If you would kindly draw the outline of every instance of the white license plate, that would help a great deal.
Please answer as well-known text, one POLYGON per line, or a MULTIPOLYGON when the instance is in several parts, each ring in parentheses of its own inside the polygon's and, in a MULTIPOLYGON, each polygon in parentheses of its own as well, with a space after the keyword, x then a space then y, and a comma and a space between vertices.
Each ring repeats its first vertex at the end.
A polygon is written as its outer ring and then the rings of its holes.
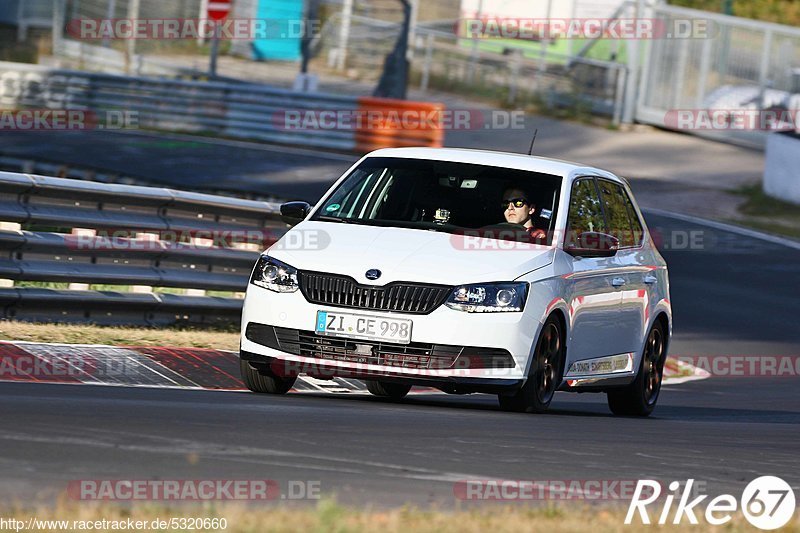
POLYGON ((327 311, 318 311, 315 330, 317 334, 324 335, 407 344, 411 342, 412 321, 407 319, 383 318, 367 315, 356 314, 327 311))

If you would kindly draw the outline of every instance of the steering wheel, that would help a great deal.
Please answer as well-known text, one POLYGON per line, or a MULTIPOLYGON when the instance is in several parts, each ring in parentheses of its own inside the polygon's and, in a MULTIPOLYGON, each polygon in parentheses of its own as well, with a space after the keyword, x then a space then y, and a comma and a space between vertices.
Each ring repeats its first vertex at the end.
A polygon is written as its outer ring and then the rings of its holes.
POLYGON ((502 222, 486 226, 479 228, 482 230, 507 230, 511 229, 516 230, 525 230, 525 227, 523 225, 516 223, 502 222))

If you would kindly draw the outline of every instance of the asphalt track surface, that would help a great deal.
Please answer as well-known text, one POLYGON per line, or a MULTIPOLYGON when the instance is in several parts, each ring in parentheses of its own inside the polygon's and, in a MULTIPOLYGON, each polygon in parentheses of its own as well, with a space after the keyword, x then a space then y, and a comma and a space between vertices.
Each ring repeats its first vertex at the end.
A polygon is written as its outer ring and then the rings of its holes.
POLYGON ((1 131, 0 136, 0 157, 56 163, 79 169, 87 169, 134 178, 138 184, 230 194, 252 193, 312 201, 319 198, 339 176, 357 160, 357 156, 331 153, 319 150, 178 135, 153 134, 145 132, 80 131, 59 132, 55 143, 52 131, 1 131))
MULTIPOLYGON (((648 419, 618 418, 609 414, 604 395, 558 393, 547 415, 526 415, 500 412, 493 396, 418 395, 394 404, 367 396, 338 396, 308 393, 274 397, 240 392, 196 391, 0 382, 0 499, 53 497, 75 479, 274 479, 284 488, 290 480, 319 481, 323 494, 336 494, 340 502, 359 505, 437 504, 446 508, 461 504, 453 492, 455 481, 477 479, 574 480, 695 479, 704 483, 712 496, 726 491, 738 496, 748 481, 762 475, 780 475, 797 490, 800 486, 800 377, 717 377, 665 387, 654 415, 648 419)), ((648 223, 661 240, 670 269, 675 332, 671 355, 799 355, 800 334, 795 313, 800 297, 800 250, 665 217, 648 216, 648 223), (684 249, 685 239, 693 235, 696 249, 684 249)))

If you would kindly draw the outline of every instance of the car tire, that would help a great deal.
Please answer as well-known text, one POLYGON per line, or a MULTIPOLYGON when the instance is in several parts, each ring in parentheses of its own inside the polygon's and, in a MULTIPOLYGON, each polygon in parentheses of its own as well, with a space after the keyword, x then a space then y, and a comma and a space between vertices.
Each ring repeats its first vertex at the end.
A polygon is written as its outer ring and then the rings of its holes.
POLYGON ((243 382, 250 391, 258 393, 277 394, 285 394, 292 388, 296 381, 297 377, 286 378, 278 376, 271 372, 268 367, 255 368, 246 360, 240 359, 240 370, 243 382))
POLYGON ((664 330, 660 323, 655 323, 648 334, 636 379, 629 385, 621 388, 608 390, 607 395, 609 408, 615 415, 626 416, 648 416, 653 412, 660 392, 667 349, 666 339, 664 330))
POLYGON ((564 357, 564 338, 560 321, 556 317, 550 316, 543 326, 536 346, 529 376, 524 385, 513 395, 498 395, 499 404, 502 410, 517 412, 540 413, 547 411, 561 380, 564 357))
POLYGON ((394 400, 398 400, 403 398, 407 395, 412 386, 398 383, 393 383, 370 380, 366 380, 366 383, 368 391, 375 396, 388 398, 394 400))

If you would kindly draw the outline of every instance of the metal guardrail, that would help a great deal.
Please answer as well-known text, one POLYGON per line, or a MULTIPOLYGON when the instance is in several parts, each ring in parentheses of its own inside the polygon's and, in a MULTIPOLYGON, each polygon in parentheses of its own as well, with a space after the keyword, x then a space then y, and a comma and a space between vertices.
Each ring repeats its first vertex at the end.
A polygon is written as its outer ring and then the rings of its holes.
POLYGON ((0 287, 0 302, 4 318, 33 320, 86 321, 102 323, 236 322, 241 309, 241 298, 154 293, 146 289, 155 287, 242 292, 260 251, 283 234, 288 226, 280 220, 278 203, 245 200, 160 188, 98 183, 76 180, 0 172, 0 237, 0 278, 7 280, 87 284, 79 290, 49 289, 38 287, 0 287), (92 285, 145 286, 146 293, 87 290, 92 285))
POLYGON ((346 112, 358 110, 357 97, 315 93, 302 93, 256 84, 213 81, 190 81, 174 79, 124 76, 57 69, 18 63, 0 62, 0 107, 21 108, 87 110, 97 113, 108 111, 123 111, 135 114, 139 127, 204 134, 349 151, 356 151, 355 131, 351 130, 329 129, 306 129, 287 127, 284 116, 288 110, 300 112, 329 110, 346 112))
MULTIPOLYGON (((124 76, 47 68, 36 65, 0 62, 0 108, 66 109, 88 111, 95 114, 104 112, 125 113, 135 117, 138 127, 203 134, 364 153, 374 144, 363 140, 370 137, 372 131, 350 125, 341 116, 352 116, 374 108, 376 99, 320 93, 303 93, 258 84, 220 81, 193 81, 174 79, 124 76)), ((417 136, 419 129, 412 126, 405 132, 403 128, 393 130, 393 146, 441 146, 442 135, 417 136)), ((407 109, 417 103, 420 112, 433 105, 443 110, 442 105, 381 99, 382 107, 386 112, 396 109, 407 109)), ((375 143, 383 142, 379 131, 375 143)))

